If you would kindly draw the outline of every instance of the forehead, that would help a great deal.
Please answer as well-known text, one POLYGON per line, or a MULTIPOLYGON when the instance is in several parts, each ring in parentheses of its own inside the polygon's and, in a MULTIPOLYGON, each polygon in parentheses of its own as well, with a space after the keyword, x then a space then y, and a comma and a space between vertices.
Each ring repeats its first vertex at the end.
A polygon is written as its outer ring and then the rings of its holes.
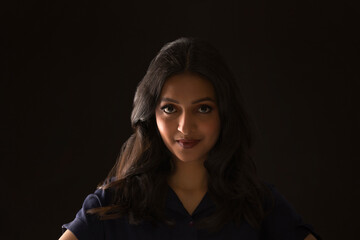
POLYGON ((208 97, 213 98, 215 101, 216 97, 214 87, 210 81, 200 76, 194 74, 188 73, 181 74, 175 75, 166 80, 163 86, 160 97, 182 98, 192 100, 195 98, 199 98, 208 97))

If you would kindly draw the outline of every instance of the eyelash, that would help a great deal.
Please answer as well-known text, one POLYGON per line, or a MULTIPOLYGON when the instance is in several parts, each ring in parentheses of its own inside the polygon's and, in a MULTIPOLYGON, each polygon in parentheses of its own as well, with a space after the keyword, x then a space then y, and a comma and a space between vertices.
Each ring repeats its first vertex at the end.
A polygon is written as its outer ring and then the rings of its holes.
POLYGON ((163 112, 167 114, 172 114, 167 112, 166 112, 165 108, 166 109, 170 107, 174 108, 175 109, 173 105, 169 104, 166 105, 164 105, 164 106, 160 108, 163 112))
POLYGON ((212 111, 212 107, 209 106, 209 105, 203 104, 205 105, 201 105, 199 108, 199 109, 205 107, 209 110, 206 112, 201 112, 204 113, 210 113, 212 111))
MULTIPOLYGON (((172 104, 167 104, 160 108, 165 114, 171 114, 176 112, 176 109, 175 108, 172 104), (165 108, 166 109, 170 107, 173 108, 175 111, 173 112, 166 112, 165 108)), ((206 108, 209 110, 205 112, 199 112, 204 114, 209 113, 211 112, 213 108, 208 105, 204 104, 202 105, 197 109, 201 110, 200 109, 205 107, 206 108)))

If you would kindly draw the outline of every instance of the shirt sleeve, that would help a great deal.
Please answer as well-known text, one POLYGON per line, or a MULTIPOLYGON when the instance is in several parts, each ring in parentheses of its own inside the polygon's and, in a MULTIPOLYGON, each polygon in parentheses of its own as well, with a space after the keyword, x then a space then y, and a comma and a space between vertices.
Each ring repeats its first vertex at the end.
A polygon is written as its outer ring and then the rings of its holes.
POLYGON ((320 236, 315 233, 313 228, 311 225, 304 223, 300 215, 298 215, 293 207, 286 200, 275 188, 274 186, 270 185, 269 187, 271 191, 272 195, 272 199, 270 198, 267 202, 265 206, 265 211, 269 211, 265 218, 262 224, 262 232, 265 237, 262 239, 271 240, 304 240, 306 236, 310 233, 314 235, 317 240, 321 240, 320 236))
POLYGON ((77 213, 75 219, 71 222, 64 224, 62 227, 63 233, 67 229, 71 231, 77 238, 79 240, 99 240, 103 239, 104 233, 103 221, 100 221, 97 215, 87 213, 87 210, 94 208, 100 207, 104 206, 105 191, 100 189, 93 194, 88 195, 84 201, 81 209, 77 213))

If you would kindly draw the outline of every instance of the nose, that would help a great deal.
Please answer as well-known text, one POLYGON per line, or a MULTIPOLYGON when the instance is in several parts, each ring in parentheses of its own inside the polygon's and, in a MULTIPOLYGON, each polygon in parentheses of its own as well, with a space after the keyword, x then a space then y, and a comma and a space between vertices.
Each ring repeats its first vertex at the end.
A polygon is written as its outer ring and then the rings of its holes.
POLYGON ((192 113, 186 112, 185 111, 179 116, 178 127, 178 131, 182 133, 184 135, 190 135, 196 126, 196 122, 194 118, 191 114, 192 113))

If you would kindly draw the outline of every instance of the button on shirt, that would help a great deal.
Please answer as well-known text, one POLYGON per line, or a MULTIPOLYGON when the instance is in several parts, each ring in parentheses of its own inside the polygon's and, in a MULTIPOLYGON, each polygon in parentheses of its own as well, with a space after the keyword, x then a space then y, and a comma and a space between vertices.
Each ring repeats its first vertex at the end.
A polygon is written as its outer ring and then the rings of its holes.
POLYGON ((188 213, 174 191, 169 187, 167 196, 166 207, 166 213, 169 218, 175 221, 175 226, 170 226, 163 224, 154 225, 149 222, 144 222, 138 225, 133 225, 129 223, 126 217, 110 220, 99 220, 97 216, 85 213, 89 209, 108 205, 110 200, 106 190, 96 190, 94 194, 90 194, 85 200, 82 207, 72 222, 63 225, 63 231, 69 229, 80 240, 114 240, 163 239, 202 240, 233 239, 256 240, 298 240, 303 239, 311 232, 318 240, 319 238, 311 226, 304 223, 300 217, 282 195, 278 193, 274 187, 270 186, 270 189, 273 195, 275 203, 274 207, 270 214, 265 217, 260 230, 255 230, 246 222, 238 226, 231 222, 227 224, 219 231, 214 233, 210 233, 205 230, 196 228, 194 223, 198 220, 210 215, 215 211, 215 205, 207 193, 205 195, 195 210, 192 215, 188 213))

